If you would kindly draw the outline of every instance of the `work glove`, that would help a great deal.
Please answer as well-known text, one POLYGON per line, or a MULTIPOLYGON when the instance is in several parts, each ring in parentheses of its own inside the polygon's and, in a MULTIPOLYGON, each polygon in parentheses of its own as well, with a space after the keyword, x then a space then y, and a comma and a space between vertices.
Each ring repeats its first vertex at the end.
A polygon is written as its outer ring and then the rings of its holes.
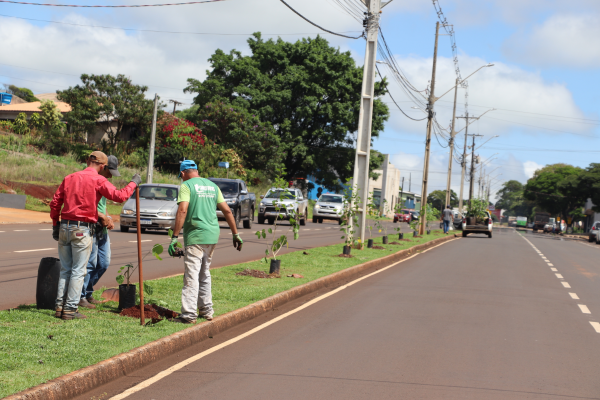
POLYGON ((141 183, 141 179, 140 175, 136 173, 133 177, 132 176, 131 182, 134 182, 138 187, 141 183))
POLYGON ((178 241, 177 237, 172 237, 171 240, 171 242, 168 248, 168 253, 171 257, 175 257, 177 254, 177 249, 178 241))
POLYGON ((53 239, 57 241, 59 240, 60 224, 56 224, 58 225, 54 225, 52 231, 53 229, 52 235, 53 239))
POLYGON ((239 235, 240 234, 233 234, 233 246, 239 251, 241 251, 243 243, 243 241, 239 235))

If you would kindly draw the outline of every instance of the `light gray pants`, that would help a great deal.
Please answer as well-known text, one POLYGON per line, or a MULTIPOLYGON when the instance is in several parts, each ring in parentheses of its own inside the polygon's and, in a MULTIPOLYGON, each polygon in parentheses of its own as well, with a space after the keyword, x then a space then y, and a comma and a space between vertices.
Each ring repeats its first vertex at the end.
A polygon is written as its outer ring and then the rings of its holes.
POLYGON ((201 316, 213 316, 213 308, 211 288, 211 277, 209 269, 216 244, 211 245, 191 245, 185 247, 185 254, 184 261, 185 265, 184 284, 182 291, 182 302, 181 317, 188 320, 196 320, 198 316, 197 308, 201 316))

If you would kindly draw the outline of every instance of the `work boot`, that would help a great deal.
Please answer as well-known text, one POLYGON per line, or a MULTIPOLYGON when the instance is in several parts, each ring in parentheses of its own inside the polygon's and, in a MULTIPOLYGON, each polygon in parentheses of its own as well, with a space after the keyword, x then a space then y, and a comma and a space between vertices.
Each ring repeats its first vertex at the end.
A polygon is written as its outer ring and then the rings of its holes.
POLYGON ((196 320, 189 320, 181 317, 177 317, 175 318, 167 319, 171 322, 181 323, 186 324, 195 324, 196 322, 196 320))
POLYGON ((62 320, 84 319, 88 318, 84 315, 79 313, 75 310, 63 310, 62 316, 62 320))
POLYGON ((55 312, 55 317, 58 318, 62 318, 63 311, 62 307, 56 307, 55 312))
POLYGON ((92 304, 101 304, 101 301, 96 300, 96 299, 91 296, 90 297, 86 297, 87 301, 92 304))
POLYGON ((94 305, 89 303, 87 299, 84 296, 80 301, 78 305, 80 306, 78 307, 82 307, 90 309, 94 309, 97 307, 94 305))
POLYGON ((212 321, 213 317, 213 312, 212 308, 204 307, 203 307, 198 310, 198 314, 199 318, 203 318, 207 320, 208 321, 212 321))

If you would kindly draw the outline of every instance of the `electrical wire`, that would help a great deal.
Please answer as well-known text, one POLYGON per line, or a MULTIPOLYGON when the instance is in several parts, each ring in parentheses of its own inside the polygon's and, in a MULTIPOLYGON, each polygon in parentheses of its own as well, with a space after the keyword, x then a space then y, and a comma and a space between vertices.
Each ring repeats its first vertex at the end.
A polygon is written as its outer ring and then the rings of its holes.
POLYGON ((128 8, 151 7, 178 6, 218 2, 225 1, 227 0, 207 0, 187 2, 175 3, 154 4, 132 5, 85 5, 63 4, 37 3, 26 2, 22 2, 10 0, 0 0, 0 2, 13 4, 24 5, 44 6, 59 7, 89 8, 128 8))
POLYGON ((340 33, 336 33, 328 30, 322 27, 311 21, 293 8, 287 3, 286 4, 285 0, 279 0, 296 14, 309 23, 314 26, 324 31, 334 35, 343 37, 351 39, 358 39, 362 37, 364 37, 364 33, 360 36, 355 37, 344 35, 340 33))
MULTIPOLYGON (((401 107, 397 104, 390 91, 388 89, 388 94, 398 109, 408 118, 414 121, 422 121, 426 119, 428 118, 426 117, 421 119, 417 119, 413 118, 404 112, 401 107)), ((376 66, 377 72, 378 72, 380 76, 382 76, 377 65, 376 66)))

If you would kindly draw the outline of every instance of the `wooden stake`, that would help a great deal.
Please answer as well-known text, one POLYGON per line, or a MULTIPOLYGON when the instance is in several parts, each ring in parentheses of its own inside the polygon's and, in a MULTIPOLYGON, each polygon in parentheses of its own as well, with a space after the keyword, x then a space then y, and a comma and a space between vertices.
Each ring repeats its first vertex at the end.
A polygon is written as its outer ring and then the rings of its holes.
POLYGON ((144 309, 144 301, 143 278, 142 258, 141 239, 141 232, 140 209, 139 186, 136 189, 136 212, 137 234, 138 261, 139 280, 140 300, 140 323, 142 326, 145 324, 144 309))

